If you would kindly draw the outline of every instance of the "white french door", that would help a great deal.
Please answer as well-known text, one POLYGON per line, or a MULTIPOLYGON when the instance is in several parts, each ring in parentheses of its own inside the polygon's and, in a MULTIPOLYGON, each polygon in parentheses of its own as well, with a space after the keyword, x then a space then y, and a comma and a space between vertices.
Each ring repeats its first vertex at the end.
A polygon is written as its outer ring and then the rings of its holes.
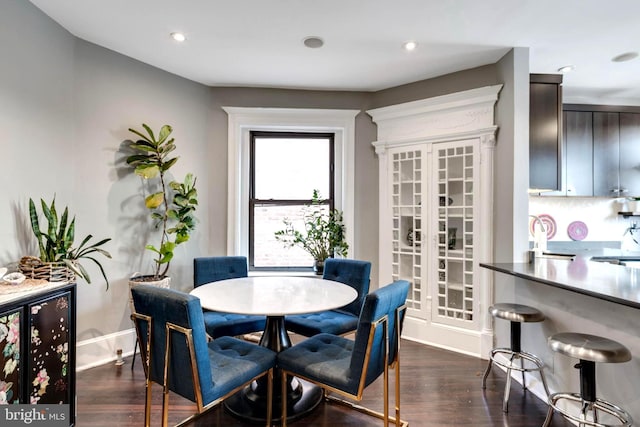
POLYGON ((477 271, 477 252, 474 244, 478 233, 478 192, 477 185, 479 178, 479 139, 467 140, 433 144, 432 156, 433 174, 431 181, 431 193, 437 202, 430 228, 433 239, 433 256, 430 261, 431 281, 431 321, 462 328, 477 329, 478 322, 477 309, 478 284, 477 271))

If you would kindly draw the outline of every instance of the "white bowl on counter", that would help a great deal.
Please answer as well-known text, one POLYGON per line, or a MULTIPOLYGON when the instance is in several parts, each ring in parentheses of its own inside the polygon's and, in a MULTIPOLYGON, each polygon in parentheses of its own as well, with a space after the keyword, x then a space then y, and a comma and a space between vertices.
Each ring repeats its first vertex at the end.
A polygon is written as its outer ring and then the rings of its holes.
POLYGON ((10 273, 2 276, 0 280, 6 283, 8 283, 12 285, 18 285, 23 282, 26 278, 25 274, 20 273, 16 272, 14 273, 10 273))

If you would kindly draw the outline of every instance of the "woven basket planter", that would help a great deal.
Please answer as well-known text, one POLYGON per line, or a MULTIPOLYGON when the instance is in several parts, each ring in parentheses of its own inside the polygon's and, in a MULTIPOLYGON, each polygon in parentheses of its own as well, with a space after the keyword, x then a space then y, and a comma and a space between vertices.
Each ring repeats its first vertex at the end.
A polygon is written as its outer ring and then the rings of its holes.
POLYGON ((21 259, 19 265, 20 271, 28 278, 45 280, 49 282, 71 282, 75 281, 75 273, 63 262, 42 262, 39 258, 31 256, 26 256, 21 259))

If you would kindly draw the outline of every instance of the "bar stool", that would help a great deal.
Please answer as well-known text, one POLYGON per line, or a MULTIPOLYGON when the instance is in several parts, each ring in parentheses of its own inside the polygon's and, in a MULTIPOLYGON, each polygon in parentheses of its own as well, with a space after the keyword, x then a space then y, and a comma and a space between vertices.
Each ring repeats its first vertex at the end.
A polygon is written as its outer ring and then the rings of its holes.
POLYGON ((536 308, 518 304, 506 303, 497 303, 489 308, 489 313, 494 317, 509 320, 511 329, 510 348, 495 348, 491 350, 488 365, 484 373, 482 381, 482 388, 486 389, 486 380, 493 363, 506 368, 506 372, 507 376, 506 380, 503 404, 503 412, 508 412, 508 400, 510 391, 511 379, 511 371, 516 370, 522 372, 522 380, 523 390, 527 389, 525 378, 525 372, 538 371, 540 375, 547 397, 549 393, 543 370, 544 364, 537 356, 521 350, 521 323, 530 322, 542 322, 545 318, 544 314, 536 308), (508 363, 496 359, 496 355, 505 355, 508 359, 508 363), (518 367, 515 362, 518 358, 521 363, 518 367), (525 361, 531 362, 529 366, 525 366, 525 361))
POLYGON ((633 422, 631 416, 620 407, 596 397, 596 383, 595 362, 612 363, 621 363, 631 360, 631 353, 626 347, 615 341, 602 337, 578 333, 565 332, 552 335, 548 339, 548 343, 552 350, 570 357, 576 358, 581 361, 574 367, 580 370, 580 393, 570 393, 564 392, 552 394, 549 398, 549 408, 543 427, 548 426, 552 418, 554 411, 558 411, 567 419, 577 422, 579 426, 608 427, 612 424, 601 424, 598 419, 598 411, 608 414, 620 421, 619 426, 631 426, 633 422), (570 413, 568 409, 559 408, 557 402, 564 399, 579 403, 581 407, 581 414, 582 418, 570 413), (592 420, 587 419, 588 410, 592 412, 592 420))

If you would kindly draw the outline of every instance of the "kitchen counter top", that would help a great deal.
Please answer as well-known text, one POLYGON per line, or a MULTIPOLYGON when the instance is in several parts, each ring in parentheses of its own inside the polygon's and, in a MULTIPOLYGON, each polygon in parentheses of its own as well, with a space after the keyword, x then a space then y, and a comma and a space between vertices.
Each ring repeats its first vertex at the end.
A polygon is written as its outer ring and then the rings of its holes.
POLYGON ((600 262, 591 261, 588 257, 578 256, 573 260, 545 259, 537 258, 533 263, 480 263, 481 267, 546 285, 571 291, 635 308, 640 308, 640 269, 600 262))

